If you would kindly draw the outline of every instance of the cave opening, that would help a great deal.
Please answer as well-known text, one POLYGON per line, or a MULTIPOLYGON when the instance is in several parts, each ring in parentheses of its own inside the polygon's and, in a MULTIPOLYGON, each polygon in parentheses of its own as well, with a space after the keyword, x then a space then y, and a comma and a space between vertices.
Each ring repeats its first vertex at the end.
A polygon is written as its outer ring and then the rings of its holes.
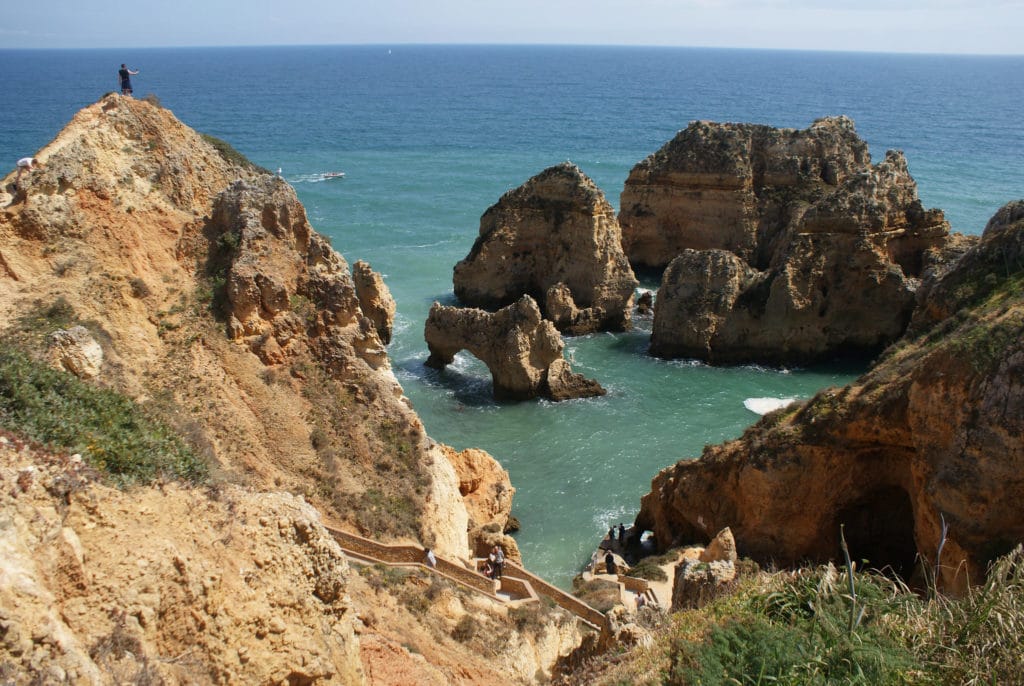
POLYGON ((843 524, 851 559, 855 561, 867 560, 867 567, 898 575, 902 579, 909 580, 914 573, 918 552, 914 536, 914 523, 913 508, 908 494, 902 487, 891 486, 867 494, 850 504, 838 513, 836 528, 843 524))

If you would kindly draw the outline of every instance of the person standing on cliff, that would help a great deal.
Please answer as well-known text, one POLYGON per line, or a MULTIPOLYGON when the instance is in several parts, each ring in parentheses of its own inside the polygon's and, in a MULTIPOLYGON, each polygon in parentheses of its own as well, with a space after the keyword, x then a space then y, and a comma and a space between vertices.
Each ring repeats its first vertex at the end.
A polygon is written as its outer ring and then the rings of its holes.
POLYGON ((131 70, 123 63, 118 73, 120 81, 121 91, 121 95, 132 96, 133 92, 130 76, 139 74, 139 70, 131 70))

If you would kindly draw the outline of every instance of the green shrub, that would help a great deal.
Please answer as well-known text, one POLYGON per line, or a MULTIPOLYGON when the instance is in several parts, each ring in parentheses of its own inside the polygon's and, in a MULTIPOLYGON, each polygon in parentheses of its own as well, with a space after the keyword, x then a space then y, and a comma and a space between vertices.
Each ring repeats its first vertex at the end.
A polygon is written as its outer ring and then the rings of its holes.
POLYGON ((626 576, 654 581, 667 581, 668 577, 665 571, 650 558, 644 558, 636 565, 631 568, 626 572, 626 576))
POLYGON ((618 583, 603 579, 592 579, 585 582, 580 575, 573 579, 573 595, 600 612, 607 612, 620 603, 618 583))
POLYGON ((409 570, 399 567, 392 567, 381 563, 377 563, 370 566, 364 566, 359 571, 361 576, 365 578, 369 586, 375 590, 388 589, 392 589, 404 586, 411 573, 409 570))
POLYGON ((0 426, 55 449, 81 453, 88 464, 110 475, 115 483, 150 482, 159 478, 172 478, 195 482, 204 481, 208 475, 208 466, 168 427, 148 414, 138 405, 126 397, 113 391, 94 387, 67 373, 56 371, 16 350, 8 349, 0 353, 0 426))
POLYGON ((220 155, 225 161, 249 170, 267 174, 272 174, 269 170, 253 163, 247 158, 235 149, 230 144, 223 140, 207 134, 200 134, 203 140, 215 148, 220 155))
POLYGON ((480 632, 481 626, 479 620, 471 614, 466 613, 456 624, 451 633, 452 638, 461 643, 466 643, 474 637, 480 632))
POLYGON ((526 603, 509 609, 508 616, 518 631, 522 632, 527 631, 537 632, 543 628, 545 624, 547 614, 544 607, 539 603, 526 603))

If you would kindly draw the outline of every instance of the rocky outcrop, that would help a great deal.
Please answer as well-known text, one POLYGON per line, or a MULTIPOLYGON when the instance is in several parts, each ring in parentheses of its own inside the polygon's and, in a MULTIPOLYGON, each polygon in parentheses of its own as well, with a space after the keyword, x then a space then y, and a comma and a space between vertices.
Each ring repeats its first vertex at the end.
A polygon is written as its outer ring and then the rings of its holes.
POLYGON ((700 562, 709 563, 719 561, 731 563, 735 564, 738 558, 737 556, 735 539, 730 529, 727 527, 716 535, 699 555, 698 560, 700 562))
POLYGON ((943 254, 950 233, 940 210, 923 210, 902 152, 889 151, 883 161, 872 166, 867 148, 847 117, 819 119, 806 130, 780 129, 760 125, 695 122, 632 170, 623 190, 620 216, 625 250, 634 264, 666 269, 656 303, 650 353, 662 357, 691 357, 726 363, 753 361, 780 363, 807 361, 840 353, 876 353, 901 335, 910 320, 919 279, 943 254))
POLYGON ((379 273, 373 271, 368 263, 358 260, 353 266, 352 273, 356 294, 359 300, 361 309, 374 325, 379 337, 385 345, 391 342, 394 318, 397 310, 397 305, 382 277, 379 273))
POLYGON ((454 270, 455 295, 464 305, 492 310, 512 304, 529 294, 561 332, 576 335, 602 330, 622 330, 629 327, 634 290, 638 283, 621 249, 621 233, 612 208, 596 185, 574 165, 566 162, 541 172, 516 189, 508 192, 481 217, 479 235, 468 256, 457 264, 454 270))
POLYGON ((81 378, 89 379, 97 377, 101 371, 103 359, 103 353, 102 348, 89 331, 83 326, 78 325, 66 330, 61 329, 54 332, 47 338, 48 352, 51 362, 55 368, 67 371, 81 378))
MULTIPOLYGON (((408 590, 373 588, 363 576, 350 574, 343 556, 319 523, 320 513, 333 527, 432 548, 449 561, 469 557, 467 504, 444 447, 431 440, 389 368, 373 303, 386 298, 362 294, 343 259, 313 229, 290 187, 242 159, 223 142, 201 136, 150 102, 111 95, 84 109, 38 156, 46 166, 23 179, 17 199, 0 191, 0 346, 15 346, 70 368, 63 334, 47 351, 48 334, 85 327, 80 339, 102 376, 94 382, 131 399, 178 433, 215 474, 208 486, 194 488, 171 482, 123 491, 97 486, 75 457, 73 468, 49 473, 46 459, 10 463, 0 442, 0 674, 19 683, 359 683, 378 679, 372 646, 388 645, 387 660, 403 668, 393 683, 488 683, 529 678, 581 640, 571 621, 546 632, 520 632, 514 648, 490 638, 508 630, 506 606, 472 597, 463 613, 487 620, 486 641, 471 647, 448 637, 456 622, 437 621, 439 608, 460 606, 465 597, 437 583, 425 594, 422 575, 410 575, 408 590), (418 611, 400 613, 410 597, 418 611), (422 599, 436 600, 424 615, 422 599)), ((102 463, 82 436, 84 463, 102 463)))
POLYGON ((690 559, 681 562, 675 566, 672 590, 671 611, 702 608, 710 601, 728 591, 731 583, 736 577, 736 563, 724 560, 705 562, 690 559))
POLYGON ((279 364, 289 357, 289 345, 308 345, 336 375, 348 375, 352 370, 337 368, 358 358, 374 369, 388 365, 386 353, 371 320, 363 313, 347 263, 310 225, 293 189, 281 178, 267 175, 250 182, 237 181, 216 198, 209 227, 223 251, 227 267, 226 297, 229 335, 235 340, 245 340, 265 364, 279 364))
POLYGON ((495 398, 502 400, 519 400, 543 397, 558 400, 603 395, 605 391, 597 383, 572 372, 563 356, 564 342, 553 324, 543 318, 535 301, 530 296, 523 296, 519 301, 494 313, 474 308, 447 307, 435 302, 430 311, 425 327, 425 338, 430 351, 427 366, 442 369, 453 361, 458 352, 466 350, 485 363, 492 374, 495 398))
POLYGON ((465 501, 471 527, 494 523, 498 524, 502 531, 506 530, 511 513, 514 490, 508 472, 486 451, 472 448, 458 451, 445 445, 444 450, 448 460, 453 466, 458 476, 459 490, 465 501))
POLYGON ((839 558, 839 527, 843 524, 852 557, 913 577, 918 553, 929 566, 938 564, 940 581, 950 589, 981 578, 988 562, 1024 537, 1020 506, 1024 490, 1024 348, 1024 201, 1002 208, 989 223, 979 243, 946 271, 936 270, 920 290, 925 299, 910 331, 864 376, 846 388, 825 390, 808 402, 771 412, 736 441, 706 448, 701 458, 664 469, 654 480, 635 524, 653 531, 661 548, 703 538, 726 526, 732 528, 739 553, 784 564, 839 558), (950 526, 943 543, 941 519, 950 526))

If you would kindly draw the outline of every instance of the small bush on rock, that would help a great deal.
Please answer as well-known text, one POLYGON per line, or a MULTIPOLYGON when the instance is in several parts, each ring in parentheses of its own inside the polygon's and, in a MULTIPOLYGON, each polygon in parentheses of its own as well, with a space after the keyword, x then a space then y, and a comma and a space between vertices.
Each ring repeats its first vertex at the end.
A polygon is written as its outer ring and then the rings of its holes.
POLYGON ((654 581, 667 581, 668 577, 665 571, 653 561, 649 558, 645 558, 626 572, 626 576, 654 581))

